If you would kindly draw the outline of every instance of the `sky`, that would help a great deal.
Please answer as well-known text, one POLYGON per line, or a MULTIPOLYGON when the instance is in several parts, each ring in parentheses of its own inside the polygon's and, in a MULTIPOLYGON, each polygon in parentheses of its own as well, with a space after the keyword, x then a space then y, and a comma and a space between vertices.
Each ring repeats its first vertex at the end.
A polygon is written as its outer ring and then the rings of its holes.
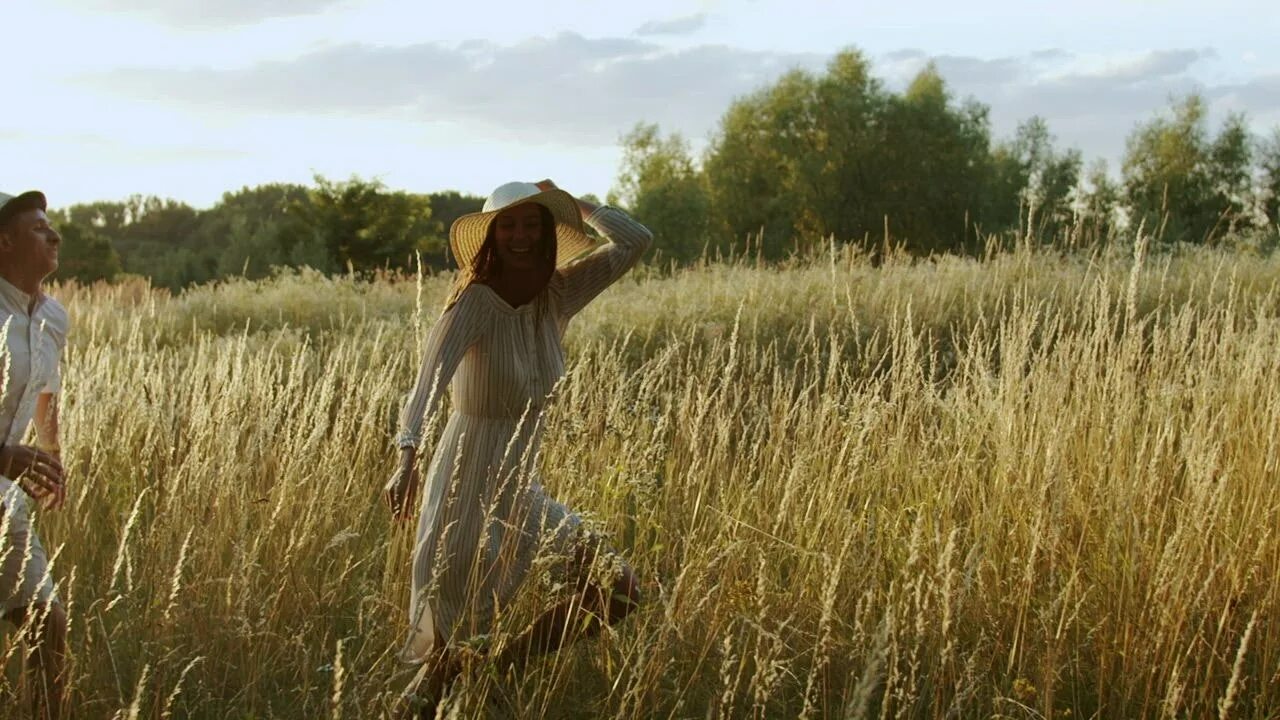
POLYGON ((1231 112, 1243 112, 1260 137, 1280 126, 1280 13, 1271 2, 1155 0, 829 2, 825 0, 648 0, 644 2, 343 0, 0 0, 0 192, 42 188, 55 206, 149 193, 209 208, 227 191, 269 182, 311 183, 311 177, 379 179, 391 188, 423 193, 449 189, 480 195, 507 181, 551 178, 570 192, 604 195, 615 183, 622 154, 619 139, 639 122, 652 122, 704 149, 729 103, 797 67, 819 73, 835 53, 856 47, 890 88, 899 89, 933 60, 957 98, 972 97, 989 106, 994 136, 1006 139, 1032 114, 1045 118, 1060 147, 1078 147, 1087 159, 1104 158, 1116 172, 1128 132, 1191 90, 1205 95, 1214 127, 1231 112))

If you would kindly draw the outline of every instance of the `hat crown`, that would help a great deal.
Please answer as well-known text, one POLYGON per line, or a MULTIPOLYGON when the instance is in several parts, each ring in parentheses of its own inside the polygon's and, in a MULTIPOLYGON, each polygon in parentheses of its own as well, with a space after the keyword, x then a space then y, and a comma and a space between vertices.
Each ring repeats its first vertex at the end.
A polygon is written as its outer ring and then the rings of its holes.
POLYGON ((521 200, 537 195, 543 191, 533 183, 514 181, 502 185, 495 189, 484 203, 482 212, 489 212, 505 208, 517 203, 521 200))
POLYGON ((558 267, 593 247, 594 243, 585 233, 580 207, 573 196, 561 189, 553 188, 545 190, 532 183, 516 181, 504 184, 495 189, 483 204, 483 209, 457 218, 451 225, 449 235, 450 249, 460 268, 469 268, 485 242, 495 217, 505 209, 527 202, 537 203, 548 211, 553 218, 556 237, 556 262, 558 267))

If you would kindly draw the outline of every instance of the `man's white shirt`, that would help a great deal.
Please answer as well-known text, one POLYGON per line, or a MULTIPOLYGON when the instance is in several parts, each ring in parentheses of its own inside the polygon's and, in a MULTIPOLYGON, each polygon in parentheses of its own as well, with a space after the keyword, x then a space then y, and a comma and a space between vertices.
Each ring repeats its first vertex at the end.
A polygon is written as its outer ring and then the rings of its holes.
MULTIPOLYGON (((44 393, 58 394, 61 388, 60 362, 69 327, 69 318, 63 306, 52 298, 42 294, 36 297, 33 311, 31 296, 0 277, 0 400, 0 437, 6 445, 23 444, 36 410, 37 397, 44 393)), ((13 510, 9 531, 24 529, 29 521, 26 494, 9 479, 0 474, 0 501, 13 510)))

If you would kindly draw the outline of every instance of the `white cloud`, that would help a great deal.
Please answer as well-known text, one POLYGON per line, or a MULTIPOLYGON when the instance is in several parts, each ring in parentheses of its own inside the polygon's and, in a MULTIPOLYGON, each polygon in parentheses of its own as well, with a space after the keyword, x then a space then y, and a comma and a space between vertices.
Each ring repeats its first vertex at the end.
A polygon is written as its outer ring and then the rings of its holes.
POLYGON ((646 22, 635 31, 635 35, 646 36, 679 35, 687 35, 695 33, 706 25, 708 15, 704 13, 697 14, 666 20, 646 22))
POLYGON ((152 18, 171 25, 186 27, 214 27, 249 24, 270 18, 305 15, 317 13, 342 3, 346 0, 216 0, 211 2, 206 0, 88 0, 80 3, 84 8, 101 11, 131 13, 152 18))
POLYGON ((1098 15, 1072 6, 937 7, 924 14, 910 4, 844 4, 798 0, 661 0, 584 11, 580 0, 550 0, 504 7, 430 4, 414 0, 54 0, 6 9, 15 27, 55 28, 60 51, 50 52, 50 30, 12 34, 0 47, 0 65, 10 68, 10 84, 31 111, 0 115, 0 187, 25 186, 36 180, 62 198, 116 197, 147 191, 207 205, 223 190, 273 180, 306 182, 314 170, 340 178, 356 173, 420 192, 450 187, 483 194, 508 177, 555 177, 571 187, 604 194, 618 169, 617 138, 639 121, 655 122, 701 145, 732 101, 798 66, 819 72, 838 47, 862 46, 873 59, 873 73, 900 89, 932 56, 956 97, 973 96, 990 106, 994 132, 1004 137, 1032 113, 1044 116, 1062 144, 1077 146, 1089 157, 1118 158, 1131 128, 1164 108, 1172 96, 1199 89, 1208 98, 1214 124, 1228 111, 1245 111, 1260 131, 1280 123, 1280 57, 1270 39, 1277 28, 1264 2, 1230 3, 1215 10, 1221 22, 1203 23, 1203 8, 1190 0, 1169 0, 1157 18, 1143 2, 1085 0, 1086 10, 1107 11, 1107 29, 1088 18, 1098 15))
POLYGON ((1164 49, 1117 57, 1083 56, 1056 48, 1013 56, 990 58, 952 55, 930 56, 919 50, 902 50, 881 55, 876 68, 886 76, 891 87, 902 87, 932 59, 956 96, 971 96, 990 106, 993 129, 997 136, 1009 136, 1020 122, 1036 114, 1046 119, 1061 145, 1082 149, 1086 158, 1105 157, 1115 167, 1124 150, 1126 138, 1138 123, 1145 122, 1169 106, 1170 100, 1198 91, 1209 101, 1211 123, 1218 123, 1227 111, 1244 111, 1258 133, 1280 121, 1280 74, 1258 76, 1243 82, 1211 82, 1193 72, 1201 65, 1219 58, 1213 49, 1164 49))
POLYGON ((570 33, 503 46, 476 40, 452 47, 428 43, 396 47, 349 45, 311 53, 291 61, 271 62, 233 70, 145 68, 119 70, 83 77, 84 84, 111 89, 152 102, 222 111, 367 115, 472 123, 508 137, 533 141, 546 139, 612 146, 620 134, 639 121, 650 121, 697 136, 707 133, 734 97, 767 83, 794 66, 819 67, 825 59, 822 55, 767 53, 712 45, 672 51, 652 42, 622 38, 593 39, 570 33))
POLYGON ((1138 57, 1107 65, 1089 74, 1102 78, 1139 83, 1152 81, 1162 78, 1184 75, 1197 61, 1215 58, 1218 54, 1210 49, 1199 50, 1191 49, 1175 49, 1148 52, 1138 57))
MULTIPOLYGON (((453 143, 501 146, 508 157, 520 146, 556 148, 565 156, 591 153, 614 158, 610 166, 587 173, 597 193, 616 170, 617 139, 638 121, 657 122, 665 132, 680 131, 700 146, 734 98, 769 83, 794 66, 820 71, 830 55, 745 50, 722 45, 697 45, 676 50, 646 39, 615 37, 593 38, 564 33, 505 45, 475 39, 451 46, 427 42, 393 47, 351 44, 311 52, 291 60, 263 62, 232 69, 131 68, 87 76, 81 82, 102 92, 123 93, 134 106, 178 111, 208 119, 235 118, 281 127, 304 118, 327 118, 344 128, 347 139, 332 136, 318 142, 328 153, 338 143, 355 143, 365 149, 351 156, 355 172, 380 138, 366 138, 379 123, 392 123, 403 136, 440 137, 446 126, 453 143)), ((1246 111, 1260 131, 1280 115, 1280 76, 1263 76, 1237 83, 1204 83, 1191 74, 1196 67, 1215 58, 1212 50, 1168 49, 1121 57, 1084 56, 1059 49, 1043 49, 1021 55, 986 57, 952 54, 932 56, 916 48, 886 53, 873 61, 873 72, 898 89, 929 62, 934 62, 957 98, 973 97, 989 106, 996 137, 1010 137, 1019 123, 1035 114, 1044 117, 1063 145, 1080 148, 1087 157, 1106 157, 1115 164, 1133 127, 1168 105, 1170 98, 1200 90, 1209 100, 1215 122, 1226 111, 1246 111)), ((301 158, 319 152, 286 142, 301 158)))

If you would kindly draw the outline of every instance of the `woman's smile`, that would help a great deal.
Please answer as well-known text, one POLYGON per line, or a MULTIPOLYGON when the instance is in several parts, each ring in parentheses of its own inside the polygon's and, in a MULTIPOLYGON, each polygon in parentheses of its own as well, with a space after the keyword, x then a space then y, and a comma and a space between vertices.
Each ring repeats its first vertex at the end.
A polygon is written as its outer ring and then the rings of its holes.
POLYGON ((532 203, 526 203, 505 210, 494 219, 494 240, 499 258, 516 269, 525 269, 533 267, 541 261, 543 226, 543 218, 539 206, 532 203))

